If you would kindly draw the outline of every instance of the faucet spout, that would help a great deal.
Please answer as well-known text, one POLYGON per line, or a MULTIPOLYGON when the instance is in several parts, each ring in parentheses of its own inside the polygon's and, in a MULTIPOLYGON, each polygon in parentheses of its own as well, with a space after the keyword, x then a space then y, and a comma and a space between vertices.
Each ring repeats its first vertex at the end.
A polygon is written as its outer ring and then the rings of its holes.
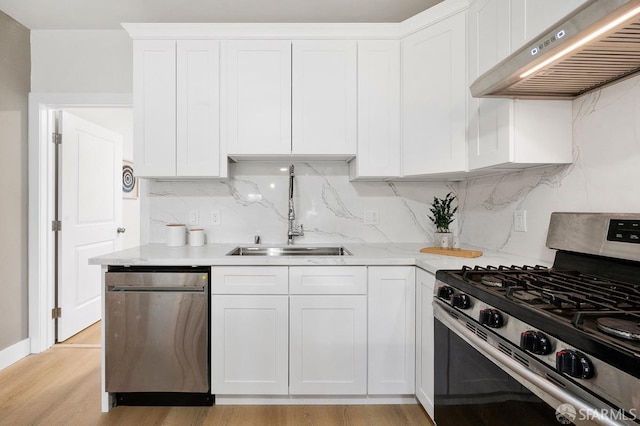
POLYGON ((295 210, 293 198, 294 186, 294 180, 295 176, 294 171, 294 165, 292 164, 289 168, 289 188, 288 211, 288 221, 287 244, 292 245, 294 236, 303 236, 304 234, 303 226, 302 224, 298 227, 294 225, 295 217, 295 210))

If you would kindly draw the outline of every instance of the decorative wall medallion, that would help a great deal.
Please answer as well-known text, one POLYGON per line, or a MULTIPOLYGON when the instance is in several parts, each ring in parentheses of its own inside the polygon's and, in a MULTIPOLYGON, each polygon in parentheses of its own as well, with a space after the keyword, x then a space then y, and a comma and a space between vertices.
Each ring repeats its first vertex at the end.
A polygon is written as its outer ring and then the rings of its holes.
POLYGON ((137 199, 139 195, 138 178, 134 176, 133 162, 125 160, 123 160, 122 177, 122 183, 123 199, 137 199))

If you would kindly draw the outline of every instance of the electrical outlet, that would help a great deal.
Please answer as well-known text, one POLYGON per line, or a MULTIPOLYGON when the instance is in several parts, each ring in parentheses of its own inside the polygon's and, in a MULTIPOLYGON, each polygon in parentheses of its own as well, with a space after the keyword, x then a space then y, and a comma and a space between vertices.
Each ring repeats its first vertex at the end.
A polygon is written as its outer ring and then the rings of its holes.
POLYGON ((221 214, 219 210, 212 210, 211 213, 211 224, 217 226, 219 226, 221 223, 221 214))
POLYGON ((364 210, 364 224, 367 225, 378 225, 379 223, 379 215, 378 210, 374 209, 370 209, 368 210, 364 210))
POLYGON ((189 211, 189 224, 194 225, 198 225, 199 223, 199 214, 198 210, 193 210, 189 211))
POLYGON ((526 210, 515 210, 514 213, 514 231, 519 232, 526 232, 527 230, 526 210))

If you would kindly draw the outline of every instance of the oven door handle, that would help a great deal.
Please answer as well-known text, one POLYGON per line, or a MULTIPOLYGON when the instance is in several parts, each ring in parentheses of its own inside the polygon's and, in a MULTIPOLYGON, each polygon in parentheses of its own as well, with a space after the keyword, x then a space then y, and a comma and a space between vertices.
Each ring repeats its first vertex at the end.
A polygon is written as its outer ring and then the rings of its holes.
POLYGON ((598 410, 581 399, 565 391, 539 375, 531 371, 519 363, 490 344, 481 339, 474 333, 465 327, 456 319, 451 316, 447 310, 447 307, 443 307, 436 299, 433 303, 434 311, 434 317, 482 354, 504 370, 520 379, 532 384, 535 387, 563 403, 569 403, 575 408, 577 412, 587 413, 589 419, 603 425, 620 426, 622 424, 604 415, 598 410))

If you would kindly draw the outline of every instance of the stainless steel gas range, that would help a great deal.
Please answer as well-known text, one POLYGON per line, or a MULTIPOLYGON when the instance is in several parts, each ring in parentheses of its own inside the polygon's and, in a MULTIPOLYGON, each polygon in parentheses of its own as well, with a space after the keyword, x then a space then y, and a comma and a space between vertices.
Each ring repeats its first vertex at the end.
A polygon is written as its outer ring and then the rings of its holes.
POLYGON ((552 213, 546 246, 558 250, 552 267, 528 266, 490 266, 438 271, 434 302, 435 328, 435 419, 438 426, 471 424, 476 425, 640 424, 640 214, 552 213))

